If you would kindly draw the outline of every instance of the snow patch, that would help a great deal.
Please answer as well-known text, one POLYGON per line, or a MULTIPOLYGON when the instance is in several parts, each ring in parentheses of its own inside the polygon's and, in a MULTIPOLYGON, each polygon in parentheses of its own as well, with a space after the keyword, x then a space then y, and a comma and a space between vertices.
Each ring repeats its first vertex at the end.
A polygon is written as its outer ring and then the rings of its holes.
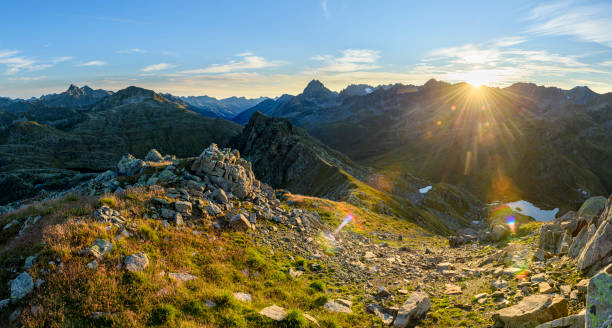
POLYGON ((426 186, 426 187, 419 189, 419 191, 421 194, 425 194, 431 190, 432 188, 432 186, 426 186))
POLYGON ((363 90, 367 93, 365 94, 369 94, 372 93, 373 90, 371 89, 373 88, 367 87, 363 90))
POLYGON ((557 208, 550 210, 545 210, 541 209, 529 202, 524 200, 520 200, 514 202, 506 203, 506 205, 514 211, 520 214, 531 217, 539 221, 549 221, 554 220, 556 215, 560 210, 557 208))

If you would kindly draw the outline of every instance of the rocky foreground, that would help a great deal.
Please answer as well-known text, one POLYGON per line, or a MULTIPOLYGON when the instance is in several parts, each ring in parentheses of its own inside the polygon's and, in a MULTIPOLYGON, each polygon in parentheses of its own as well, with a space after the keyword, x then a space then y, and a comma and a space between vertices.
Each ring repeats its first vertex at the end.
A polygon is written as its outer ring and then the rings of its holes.
POLYGON ((478 224, 458 236, 448 239, 429 233, 410 221, 347 203, 277 191, 256 179, 251 166, 236 150, 220 149, 213 144, 195 158, 179 159, 151 150, 143 160, 126 155, 114 169, 70 190, 54 194, 48 199, 13 210, 0 217, 0 281, 0 321, 9 326, 42 327, 87 326, 139 327, 144 326, 219 327, 440 327, 611 327, 612 318, 612 202, 599 199, 590 200, 577 212, 570 212, 545 226, 534 222, 511 229, 494 222, 491 228, 478 224))

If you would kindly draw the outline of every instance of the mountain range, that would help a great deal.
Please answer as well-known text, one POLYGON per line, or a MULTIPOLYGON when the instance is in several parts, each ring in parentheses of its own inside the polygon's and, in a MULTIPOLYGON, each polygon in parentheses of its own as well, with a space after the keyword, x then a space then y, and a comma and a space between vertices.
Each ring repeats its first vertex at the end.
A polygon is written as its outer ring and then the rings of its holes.
MULTIPOLYGON (((612 190, 612 156, 609 148, 612 123, 611 94, 597 94, 585 86, 566 90, 527 83, 518 83, 505 88, 473 87, 466 83, 450 84, 432 79, 421 86, 399 84, 378 86, 350 85, 340 92, 331 91, 319 81, 313 80, 296 96, 284 95, 275 99, 232 97, 219 100, 211 97, 177 97, 134 87, 114 92, 71 85, 65 92, 28 100, 0 99, 1 148, 6 156, 1 164, 4 171, 33 166, 89 172, 108 169, 124 151, 140 155, 152 147, 181 156, 194 155, 201 145, 213 141, 223 145, 243 130, 237 123, 245 126, 246 132, 253 129, 247 124, 256 111, 268 117, 286 118, 291 124, 291 134, 299 135, 303 129, 323 146, 353 163, 389 177, 410 176, 458 186, 487 202, 506 200, 528 199, 545 207, 572 208, 591 195, 606 194, 612 190), (189 125, 179 132, 178 127, 192 119, 204 126, 216 125, 212 132, 189 125), (105 150, 99 155, 96 149, 107 149, 109 144, 117 144, 110 157, 105 150), (74 151, 63 149, 66 142, 74 143, 74 151), (203 138, 194 147, 188 141, 203 138), (26 144, 37 151, 24 151, 26 144)), ((411 193, 404 183, 394 183, 395 194, 411 193)), ((253 147, 243 143, 237 149, 253 147)), ((279 132, 284 123, 275 123, 279 132)), ((284 177, 278 182, 288 183, 284 177)))
POLYGON ((342 327, 442 327, 585 327, 585 321, 603 322, 610 310, 610 300, 602 297, 612 282, 612 198, 606 199, 612 188, 612 94, 596 94, 585 86, 566 90, 521 83, 505 88, 476 87, 431 80, 420 86, 396 84, 375 87, 359 84, 335 93, 314 79, 300 94, 259 101, 229 119, 192 100, 133 86, 114 92, 71 86, 66 92, 27 100, 0 98, 0 286, 0 321, 11 327, 81 326, 342 327), (532 209, 551 214, 543 223, 532 209))

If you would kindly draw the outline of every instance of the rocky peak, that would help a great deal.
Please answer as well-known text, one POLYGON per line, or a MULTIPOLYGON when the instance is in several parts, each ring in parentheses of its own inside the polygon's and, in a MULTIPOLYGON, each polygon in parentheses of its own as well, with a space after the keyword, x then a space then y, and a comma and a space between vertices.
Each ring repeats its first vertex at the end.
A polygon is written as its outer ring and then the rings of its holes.
POLYGON ((70 84, 70 85, 66 92, 70 94, 77 93, 81 90, 79 87, 74 84, 70 84))
POLYGON ((328 89, 318 80, 312 80, 306 87, 302 93, 301 96, 308 99, 326 100, 337 97, 338 94, 328 89))
POLYGON ((343 198, 351 184, 347 177, 346 172, 358 177, 363 175, 360 168, 345 156, 327 147, 316 139, 311 137, 306 131, 294 126, 288 119, 269 117, 259 112, 255 112, 241 134, 234 142, 235 146, 246 158, 252 162, 258 178, 276 188, 285 188, 295 193, 319 195, 335 199, 343 198), (335 185, 326 183, 325 181, 340 181, 335 185), (321 181, 322 176, 329 180, 321 181))

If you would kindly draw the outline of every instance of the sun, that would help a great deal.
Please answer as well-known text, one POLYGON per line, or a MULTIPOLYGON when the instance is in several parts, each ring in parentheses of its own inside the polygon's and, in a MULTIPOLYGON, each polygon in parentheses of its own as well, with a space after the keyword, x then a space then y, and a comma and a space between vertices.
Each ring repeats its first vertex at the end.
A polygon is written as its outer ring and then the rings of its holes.
POLYGON ((487 69, 481 70, 476 69, 476 70, 463 71, 459 73, 454 76, 456 80, 464 81, 466 82, 475 88, 480 88, 483 86, 489 86, 496 83, 499 78, 495 72, 487 69))

